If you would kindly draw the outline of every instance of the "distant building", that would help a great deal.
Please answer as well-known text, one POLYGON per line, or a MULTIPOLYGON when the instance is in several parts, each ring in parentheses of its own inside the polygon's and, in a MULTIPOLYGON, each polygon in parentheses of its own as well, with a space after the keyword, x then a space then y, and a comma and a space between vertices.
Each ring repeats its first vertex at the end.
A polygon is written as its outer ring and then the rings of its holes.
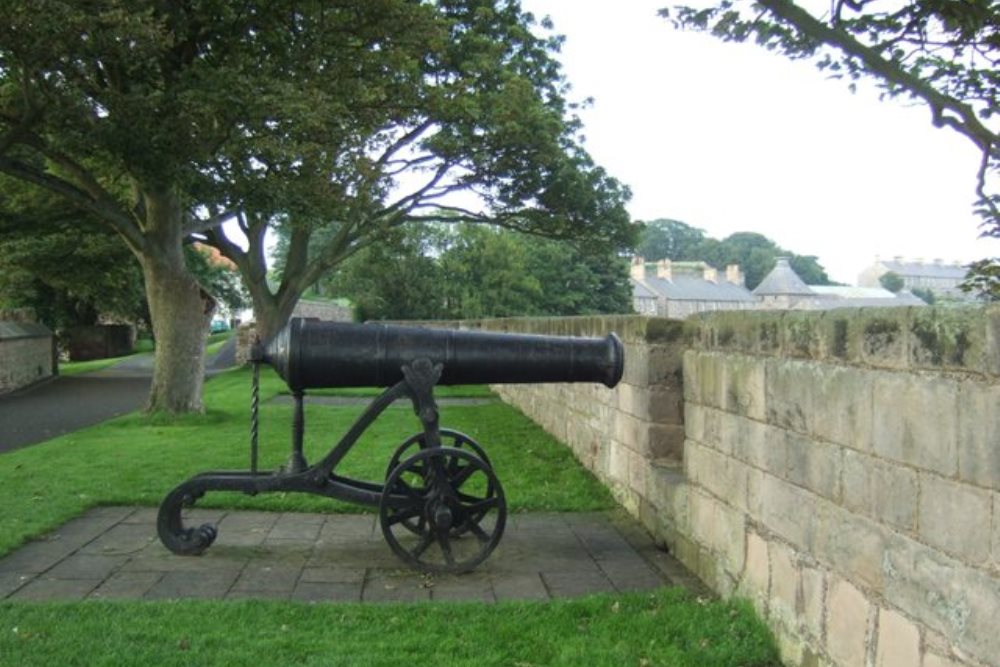
POLYGON ((888 307, 925 306, 926 303, 905 289, 896 294, 880 287, 818 286, 807 285, 791 267, 787 258, 778 258, 774 268, 753 291, 761 309, 823 310, 854 307, 888 307))
POLYGON ((859 274, 858 285, 864 287, 881 287, 879 279, 887 273, 891 272, 901 276, 905 290, 923 289, 928 290, 939 296, 964 300, 970 298, 957 287, 966 277, 967 268, 958 263, 944 263, 940 258, 928 263, 921 260, 907 261, 897 256, 892 260, 883 260, 877 257, 875 262, 859 274))
POLYGON ((755 308, 755 299, 744 284, 744 276, 737 265, 728 266, 724 275, 720 276, 718 271, 704 262, 675 262, 668 259, 649 264, 641 257, 634 257, 631 268, 631 281, 633 289, 633 305, 636 312, 646 315, 682 319, 699 312, 723 310, 749 310, 755 308))

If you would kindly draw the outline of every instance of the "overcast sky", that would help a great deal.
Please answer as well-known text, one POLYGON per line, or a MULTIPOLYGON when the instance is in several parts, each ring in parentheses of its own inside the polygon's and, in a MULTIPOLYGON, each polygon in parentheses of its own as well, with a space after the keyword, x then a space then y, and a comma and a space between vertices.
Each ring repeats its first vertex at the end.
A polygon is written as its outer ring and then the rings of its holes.
POLYGON ((752 45, 725 44, 706 35, 680 32, 655 14, 666 0, 521 0, 525 10, 554 19, 555 31, 567 37, 560 59, 577 98, 594 97, 594 107, 582 112, 588 149, 596 161, 633 190, 630 212, 637 219, 676 218, 719 238, 737 231, 759 231, 795 253, 816 255, 833 280, 854 284, 858 273, 878 256, 969 261, 1000 253, 1000 242, 978 238, 978 219, 971 214, 979 155, 969 140, 952 131, 932 128, 926 108, 893 101, 880 102, 873 87, 863 85, 852 95, 844 82, 829 80, 810 63, 790 61, 752 45))

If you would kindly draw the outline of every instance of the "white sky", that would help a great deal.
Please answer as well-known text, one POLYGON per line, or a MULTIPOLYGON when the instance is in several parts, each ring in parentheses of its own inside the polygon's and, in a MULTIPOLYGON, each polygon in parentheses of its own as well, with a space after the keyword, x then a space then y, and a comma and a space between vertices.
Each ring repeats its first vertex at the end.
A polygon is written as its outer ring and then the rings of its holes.
POLYGON ((549 15, 566 41, 560 58, 576 99, 596 98, 593 107, 582 112, 587 148, 597 163, 632 189, 631 215, 637 219, 674 218, 703 229, 717 239, 738 231, 758 231, 794 253, 816 255, 833 280, 852 284, 876 256, 968 261, 1000 254, 1000 242, 978 238, 978 219, 971 214, 979 155, 969 140, 950 130, 933 128, 928 109, 895 101, 880 102, 873 86, 862 83, 857 94, 850 94, 846 82, 829 80, 809 62, 793 62, 751 44, 726 44, 707 35, 677 31, 655 12, 671 0, 522 0, 522 7, 540 18, 549 15))

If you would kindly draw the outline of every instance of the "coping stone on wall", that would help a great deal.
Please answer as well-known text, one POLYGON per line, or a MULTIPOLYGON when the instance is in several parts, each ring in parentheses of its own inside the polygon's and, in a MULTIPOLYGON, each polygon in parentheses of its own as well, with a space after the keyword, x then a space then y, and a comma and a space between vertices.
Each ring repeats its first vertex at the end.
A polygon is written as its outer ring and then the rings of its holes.
POLYGON ((686 320, 692 328, 686 333, 695 348, 841 363, 887 369, 955 372, 993 378, 1000 377, 1000 303, 984 306, 917 308, 865 308, 824 311, 742 311, 703 313, 686 320))

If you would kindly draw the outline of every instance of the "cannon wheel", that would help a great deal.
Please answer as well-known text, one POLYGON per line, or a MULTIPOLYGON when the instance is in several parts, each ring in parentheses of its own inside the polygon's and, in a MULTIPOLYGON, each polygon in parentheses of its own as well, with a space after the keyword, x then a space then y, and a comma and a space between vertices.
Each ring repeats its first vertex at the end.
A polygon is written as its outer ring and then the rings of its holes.
MULTIPOLYGON (((492 467, 491 461, 482 446, 468 435, 451 429, 442 428, 439 432, 442 446, 460 449, 468 448, 488 466, 492 467)), ((421 432, 410 437, 397 448, 389 462, 385 474, 387 479, 403 459, 410 456, 417 451, 425 449, 425 434, 421 432)))
MULTIPOLYGON (((484 449, 476 441, 466 434, 449 429, 439 429, 443 446, 471 450, 488 467, 492 468, 492 464, 484 449)), ((418 451, 426 449, 424 433, 419 433, 412 436, 397 448, 387 467, 386 478, 398 467, 400 461, 418 451)), ((403 520, 402 525, 415 534, 420 534, 424 533, 423 517, 403 520)), ((452 459, 446 469, 448 475, 453 476, 458 473, 459 460, 452 459)), ((455 537, 468 528, 456 527, 453 530, 455 537)), ((425 473, 426 467, 416 470, 421 474, 425 473)))
POLYGON ((502 488, 491 467, 469 451, 455 448, 440 447, 423 449, 399 464, 387 478, 379 509, 380 523, 384 537, 392 550, 406 563, 425 572, 458 573, 470 571, 487 558, 500 541, 505 525, 507 509, 502 488))

